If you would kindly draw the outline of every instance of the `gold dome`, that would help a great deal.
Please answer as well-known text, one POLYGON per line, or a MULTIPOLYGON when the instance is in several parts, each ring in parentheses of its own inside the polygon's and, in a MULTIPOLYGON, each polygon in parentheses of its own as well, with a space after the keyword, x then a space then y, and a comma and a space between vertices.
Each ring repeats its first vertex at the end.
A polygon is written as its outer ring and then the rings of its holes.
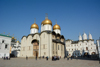
POLYGON ((19 43, 19 41, 16 42, 19 43))
POLYGON ((39 29, 38 25, 35 23, 31 25, 31 28, 34 28, 39 29))
POLYGON ((43 25, 48 24, 52 25, 52 21, 48 19, 46 19, 43 21, 42 22, 43 25))
POLYGON ((56 24, 53 26, 53 30, 58 29, 60 30, 61 29, 59 25, 57 24, 56 24))
POLYGON ((11 38, 14 39, 14 37, 11 38))

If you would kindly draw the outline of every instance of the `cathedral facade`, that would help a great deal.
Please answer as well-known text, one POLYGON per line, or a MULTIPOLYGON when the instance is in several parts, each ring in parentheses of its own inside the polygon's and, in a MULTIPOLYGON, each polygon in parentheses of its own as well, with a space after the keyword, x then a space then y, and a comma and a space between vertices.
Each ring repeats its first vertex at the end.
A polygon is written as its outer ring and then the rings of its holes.
POLYGON ((25 56, 32 57, 44 57, 42 56, 47 57, 47 55, 50 59, 53 55, 54 56, 64 57, 65 55, 65 39, 63 35, 61 35, 61 29, 59 25, 56 23, 52 28, 52 21, 48 19, 48 18, 47 16, 43 22, 42 20, 41 27, 41 31, 40 33, 38 32, 39 28, 37 24, 35 22, 31 25, 30 30, 30 34, 27 36, 23 36, 21 40, 21 52, 20 57, 27 57, 25 56))

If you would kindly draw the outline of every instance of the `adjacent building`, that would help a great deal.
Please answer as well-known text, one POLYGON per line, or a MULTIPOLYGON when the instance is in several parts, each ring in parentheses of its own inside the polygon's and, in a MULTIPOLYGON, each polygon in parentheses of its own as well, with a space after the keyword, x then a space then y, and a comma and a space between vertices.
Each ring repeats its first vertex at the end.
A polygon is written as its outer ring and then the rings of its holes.
POLYGON ((0 58, 5 57, 10 57, 10 52, 11 54, 10 50, 11 42, 12 37, 7 35, 1 34, 0 35, 0 58))
POLYGON ((92 39, 92 35, 89 33, 88 37, 89 37, 87 40, 87 36, 85 32, 83 35, 83 38, 80 34, 79 36, 79 40, 75 41, 69 39, 65 41, 66 47, 66 55, 69 56, 85 56, 97 54, 96 44, 94 43, 94 39, 92 39))
POLYGON ((15 41, 17 40, 13 37, 12 36, 11 47, 11 53, 13 56, 11 57, 15 56, 13 57, 20 57, 20 55, 21 43, 19 41, 15 41))

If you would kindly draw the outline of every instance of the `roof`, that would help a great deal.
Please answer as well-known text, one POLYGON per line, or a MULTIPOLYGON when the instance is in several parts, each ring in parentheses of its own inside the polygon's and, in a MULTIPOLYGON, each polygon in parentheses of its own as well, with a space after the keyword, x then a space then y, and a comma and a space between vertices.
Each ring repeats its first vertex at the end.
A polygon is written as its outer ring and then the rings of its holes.
POLYGON ((0 35, 1 36, 12 38, 12 36, 1 34, 0 35))
POLYGON ((60 39, 52 39, 53 42, 60 43, 64 45, 66 44, 63 42, 62 43, 60 39))
POLYGON ((67 39, 66 41, 73 41, 71 39, 67 39))
POLYGON ((80 41, 72 41, 72 44, 78 43, 80 41))

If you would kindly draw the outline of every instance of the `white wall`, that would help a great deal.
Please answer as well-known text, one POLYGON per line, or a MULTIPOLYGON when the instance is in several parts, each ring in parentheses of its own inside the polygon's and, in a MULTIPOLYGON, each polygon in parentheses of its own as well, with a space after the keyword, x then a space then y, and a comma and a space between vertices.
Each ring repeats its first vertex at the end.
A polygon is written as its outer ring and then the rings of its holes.
POLYGON ((45 26, 44 24, 43 31, 48 30, 52 31, 52 26, 48 24, 46 24, 45 26))
POLYGON ((30 34, 38 33, 38 29, 34 28, 33 28, 30 30, 30 34))
POLYGON ((1 46, 0 51, 0 58, 5 57, 3 56, 8 57, 10 57, 9 53, 10 55, 9 51, 10 52, 11 40, 11 38, 2 36, 0 36, 0 48, 1 46), (7 44, 8 45, 6 50, 5 48, 6 43, 7 44), (4 40, 4 43, 2 43, 2 40, 4 40))
POLYGON ((61 31, 58 29, 56 29, 54 30, 57 35, 57 33, 61 34, 61 31))

